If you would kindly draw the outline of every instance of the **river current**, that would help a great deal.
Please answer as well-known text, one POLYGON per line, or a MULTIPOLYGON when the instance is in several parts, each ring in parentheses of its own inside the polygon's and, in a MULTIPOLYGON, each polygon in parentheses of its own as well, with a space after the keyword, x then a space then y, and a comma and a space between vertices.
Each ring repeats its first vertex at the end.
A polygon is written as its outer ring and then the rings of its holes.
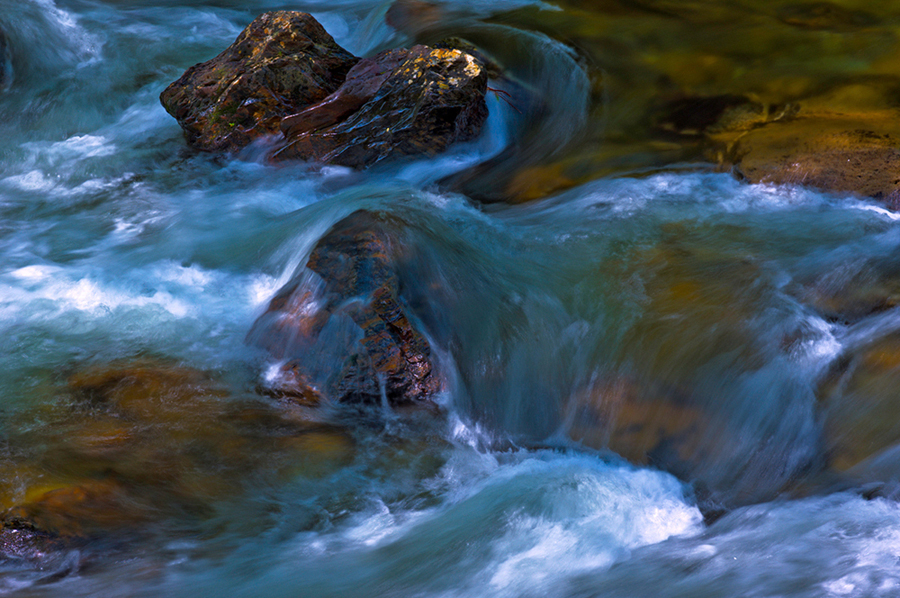
POLYGON ((570 10, 531 0, 459 0, 445 3, 447 30, 485 44, 510 71, 494 89, 528 88, 545 102, 537 119, 500 93, 488 94, 489 121, 483 136, 436 157, 381 164, 366 171, 266 162, 251 150, 233 157, 189 150, 177 123, 160 106, 158 94, 185 69, 222 51, 255 16, 270 9, 308 10, 346 48, 360 56, 411 43, 415 34, 386 24, 390 1, 345 0, 269 3, 256 0, 134 0, 0 0, 0 26, 8 45, 0 113, 0 373, 4 508, 24 499, 31 485, 65 477, 78 466, 46 456, 67 452, 69 427, 56 428, 46 406, 63 404, 71 375, 97 365, 150 357, 216 375, 234 389, 224 401, 275 402, 253 391, 267 360, 244 339, 273 294, 301 268, 314 245, 337 222, 359 208, 394 216, 407 229, 416 253, 404 298, 451 376, 436 421, 409 420, 387 412, 366 415, 294 464, 256 459, 252 470, 222 473, 226 481, 203 491, 203 515, 160 513, 141 540, 90 554, 57 554, 40 563, 0 562, 0 593, 27 596, 200 596, 793 597, 900 595, 900 508, 889 485, 900 473, 890 442, 856 479, 821 474, 826 444, 819 387, 843 355, 900 331, 899 307, 847 319, 827 317, 807 299, 811 281, 854 284, 853 271, 867 268, 875 282, 896 263, 900 218, 873 201, 794 186, 748 185, 700 164, 647 168, 597 177, 528 204, 486 203, 497 191, 482 164, 507 172, 520 162, 538 164, 583 141, 585 128, 615 127, 616 99, 596 92, 603 66, 584 58, 579 49, 521 24, 570 10), (689 399, 690 410, 713 422, 696 436, 688 466, 665 460, 630 463, 583 427, 582 409, 607 396, 597 388, 640 378, 689 399), (507 23, 506 13, 533 15, 507 23))

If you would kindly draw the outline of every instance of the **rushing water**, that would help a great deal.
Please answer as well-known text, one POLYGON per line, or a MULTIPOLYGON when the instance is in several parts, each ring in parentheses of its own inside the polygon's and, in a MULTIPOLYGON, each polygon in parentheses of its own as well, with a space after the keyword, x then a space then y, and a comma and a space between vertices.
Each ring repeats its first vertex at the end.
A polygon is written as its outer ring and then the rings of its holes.
MULTIPOLYGON (((699 167, 594 179, 537 202, 521 205, 479 203, 499 196, 515 173, 568 155, 593 153, 595 172, 659 165, 628 112, 621 56, 606 67, 575 9, 529 0, 460 0, 442 5, 438 24, 413 14, 387 25, 390 2, 350 0, 274 4, 251 0, 197 0, 170 5, 158 0, 0 0, 0 24, 8 47, 0 103, 0 299, 3 507, 18 504, 33 492, 97 474, 81 459, 88 418, 73 414, 70 381, 94 366, 152 360, 208 373, 223 386, 192 406, 163 404, 144 427, 125 430, 135 447, 97 462, 144 481, 133 499, 155 505, 128 540, 30 561, 0 562, 0 593, 40 596, 894 596, 900 594, 900 505, 890 498, 897 478, 895 374, 864 381, 882 403, 855 408, 830 372, 861 351, 896 341, 900 308, 830 312, 815 292, 860 287, 896 290, 899 217, 869 201, 793 187, 749 186, 699 167), (192 64, 216 55, 256 14, 281 8, 311 11, 344 47, 360 55, 448 34, 465 35, 495 55, 507 71, 492 87, 509 91, 513 104, 491 93, 488 128, 480 138, 438 157, 381 165, 368 171, 266 164, 251 153, 230 158, 193 152, 157 100, 161 90, 192 64), (254 391, 266 358, 244 340, 272 294, 295 274, 319 238, 338 220, 360 208, 391 214, 401 223, 414 258, 404 265, 404 299, 450 375, 440 417, 405 418, 381 411, 352 417, 294 437, 256 430, 289 428, 299 416, 254 391), (685 420, 690 442, 631 465, 614 452, 614 432, 590 423, 633 385, 648 396, 645 411, 660 431, 685 420), (845 419, 873 432, 843 468, 830 468, 829 457, 853 431, 833 432, 845 419), (236 423, 233 411, 248 406, 269 424, 236 423), (640 157, 609 156, 597 147, 606 140, 640 157), (632 130, 638 145, 621 141, 632 130)), ((626 7, 685 34, 671 2, 600 3, 590 13, 609 26, 626 7)), ((613 57, 644 31, 626 14, 613 57)), ((861 18, 857 25, 881 44, 894 30, 861 18)), ((861 47, 856 30, 822 47, 861 47)), ((708 22, 731 22, 700 2, 688 12, 709 11, 708 22)), ((734 10, 752 24, 764 14, 742 5, 734 10)))

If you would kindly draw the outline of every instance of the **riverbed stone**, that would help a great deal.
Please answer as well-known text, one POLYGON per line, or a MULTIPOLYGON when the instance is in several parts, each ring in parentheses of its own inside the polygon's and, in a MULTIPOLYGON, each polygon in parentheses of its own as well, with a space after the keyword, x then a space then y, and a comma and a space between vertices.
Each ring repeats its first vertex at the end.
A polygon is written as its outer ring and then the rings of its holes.
POLYGON ((366 211, 357 211, 339 222, 317 243, 308 260, 306 270, 277 292, 250 332, 248 340, 267 349, 274 357, 288 363, 269 377, 264 384, 277 386, 278 392, 287 395, 297 379, 303 379, 297 402, 307 405, 310 401, 309 388, 316 387, 326 401, 342 403, 388 403, 397 406, 424 403, 442 388, 442 383, 429 342, 417 327, 400 295, 401 282, 395 266, 403 251, 399 237, 400 223, 366 211))
POLYGON ((470 140, 478 135, 487 117, 485 96, 488 76, 481 63, 468 53, 458 50, 417 45, 410 49, 390 50, 360 61, 348 74, 345 82, 336 92, 321 102, 285 119, 282 126, 286 143, 272 155, 275 160, 298 159, 357 167, 367 166, 386 158, 410 155, 432 155, 444 151, 453 142, 470 140))
POLYGON ((202 150, 238 150, 261 136, 279 133, 282 118, 324 99, 341 85, 348 72, 360 60, 340 47, 318 22, 310 14, 293 11, 275 11, 262 14, 245 28, 234 43, 213 59, 193 66, 162 92, 160 99, 166 110, 179 121, 190 144, 202 150))
POLYGON ((41 422, 41 434, 9 433, 0 467, 0 557, 37 561, 83 547, 104 549, 145 540, 173 524, 194 525, 215 513, 215 505, 241 495, 247 472, 269 481, 328 476, 354 458, 354 439, 341 427, 319 420, 313 421, 259 398, 237 401, 226 385, 207 373, 163 359, 142 358, 94 365, 76 370, 58 392, 52 406, 22 413, 10 428, 32 430, 34 418, 41 422))
POLYGON ((719 163, 722 169, 731 171, 739 178, 752 183, 805 185, 825 191, 871 197, 879 200, 892 210, 900 206, 900 113, 893 105, 899 83, 892 76, 870 81, 844 83, 822 94, 796 102, 779 105, 767 105, 749 100, 723 108, 714 120, 697 131, 711 141, 707 155, 719 163))
POLYGON ((838 471, 845 471, 900 444, 900 422, 897 417, 900 407, 900 348, 900 333, 894 332, 850 350, 838 360, 820 385, 819 394, 826 436, 826 446, 831 466, 838 471))
POLYGON ((788 285, 787 290, 801 301, 829 321, 845 324, 853 324, 865 318, 896 307, 900 304, 900 264, 890 254, 867 259, 843 259, 829 265, 824 271, 802 277, 788 285))
POLYGON ((592 448, 612 450, 633 464, 657 466, 679 474, 686 474, 709 455, 704 455, 704 444, 710 442, 713 435, 722 432, 722 426, 714 424, 714 418, 707 412, 690 403, 689 396, 674 387, 640 380, 633 376, 615 374, 606 377, 571 397, 567 419, 572 422, 568 431, 572 438, 592 448))

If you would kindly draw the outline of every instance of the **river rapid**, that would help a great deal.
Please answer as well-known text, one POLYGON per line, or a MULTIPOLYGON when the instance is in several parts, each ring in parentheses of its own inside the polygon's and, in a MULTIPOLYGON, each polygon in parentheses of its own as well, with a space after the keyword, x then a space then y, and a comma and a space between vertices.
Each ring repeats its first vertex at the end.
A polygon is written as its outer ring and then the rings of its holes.
MULTIPOLYGON (((792 186, 748 185, 713 169, 688 151, 653 143, 634 115, 642 73, 629 82, 624 55, 665 12, 666 33, 705 48, 728 37, 731 19, 768 31, 760 11, 747 3, 734 3, 737 16, 717 17, 715 4, 684 3, 690 16, 706 9, 721 29, 693 30, 672 2, 596 2, 587 8, 526 0, 457 0, 437 5, 441 13, 390 13, 390 1, 326 0, 284 4, 247 0, 0 0, 0 27, 7 43, 0 97, 0 393, 3 508, 21 503, 36 487, 51 488, 84 477, 82 421, 57 415, 71 407, 72 376, 105 364, 153 360, 208 374, 229 389, 199 411, 163 405, 177 416, 139 430, 144 448, 103 466, 145 481, 135 494, 159 506, 131 540, 0 563, 0 593, 27 596, 217 596, 754 597, 893 596, 900 594, 900 527, 897 396, 896 352, 883 358, 871 380, 842 375, 850 361, 883 343, 897 351, 900 308, 830 310, 821 294, 897 292, 900 217, 872 200, 792 186), (217 55, 257 14, 274 9, 308 10, 346 48, 358 56, 451 34, 466 37, 492 53, 506 70, 488 95, 489 119, 483 135, 440 156, 380 164, 365 171, 300 164, 268 164, 252 149, 233 157, 189 150, 177 123, 161 107, 158 94, 189 66, 217 55), (437 416, 404 416, 379 408, 300 437, 298 451, 242 431, 245 443, 233 448, 228 426, 208 424, 223 404, 248 405, 289 422, 304 417, 255 390, 269 362, 244 339, 274 293, 301 269, 316 242, 336 223, 359 208, 390 216, 401 223, 416 259, 405 263, 403 299, 450 377, 437 416), (616 417, 616 397, 641 394, 651 437, 617 444, 602 416, 616 417), (590 155, 576 167, 580 175, 526 203, 492 203, 511 188, 541 189, 540 167, 590 155), (607 25, 605 43, 578 29, 582 9, 607 25), (869 432, 861 440, 840 426, 846 421, 869 432), (653 442, 665 436, 683 443, 673 449, 653 442), (192 497, 169 509, 169 496, 192 497), (870 391, 876 403, 851 402, 870 391), (839 468, 832 455, 850 454, 839 468)), ((866 47, 854 30, 819 42, 837 54, 866 47)), ((814 50, 802 55, 771 57, 771 69, 790 64, 816 77, 814 50)), ((878 44, 893 36, 893 21, 859 23, 878 44)), ((742 73, 760 79, 759 57, 748 50, 742 73)), ((848 58, 829 67, 842 72, 862 67, 848 58)), ((668 37, 655 48, 679 54, 668 37)))

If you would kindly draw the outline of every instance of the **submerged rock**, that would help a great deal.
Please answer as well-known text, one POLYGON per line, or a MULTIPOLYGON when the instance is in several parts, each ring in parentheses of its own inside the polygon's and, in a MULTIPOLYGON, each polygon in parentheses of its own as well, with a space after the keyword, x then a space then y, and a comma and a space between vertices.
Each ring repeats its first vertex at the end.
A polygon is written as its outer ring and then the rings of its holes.
POLYGON ((488 115, 485 99, 487 74, 480 61, 462 50, 415 46, 410 49, 391 50, 360 60, 338 46, 313 17, 301 12, 281 11, 266 13, 254 20, 228 49, 210 61, 193 66, 159 96, 165 109, 180 122, 190 144, 202 150, 237 150, 264 136, 282 137, 271 156, 274 160, 298 159, 357 167, 366 166, 388 157, 442 152, 452 143, 477 137, 488 115))
POLYGON ((823 94, 788 104, 770 105, 734 96, 685 99, 671 105, 662 120, 663 128, 682 134, 703 136, 708 144, 707 156, 718 162, 722 168, 751 183, 798 184, 838 193, 851 193, 881 200, 892 209, 900 205, 900 114, 893 105, 899 84, 892 76, 861 83, 844 83, 823 94))
POLYGON ((878 24, 878 19, 875 15, 862 11, 849 9, 831 2, 815 1, 788 4, 781 7, 777 14, 779 20, 784 23, 801 29, 816 30, 827 30, 841 32, 878 24))
POLYGON ((302 159, 358 167, 366 166, 388 157, 421 154, 431 155, 443 151, 453 142, 469 140, 477 136, 487 116, 485 98, 487 75, 485 69, 472 55, 455 49, 437 49, 419 45, 412 48, 391 50, 361 61, 350 71, 344 84, 333 94, 318 104, 285 119, 282 128, 286 137, 286 144, 272 155, 276 159, 302 159))
POLYGON ((248 25, 233 44, 212 60, 192 66, 182 76, 163 91, 160 98, 165 109, 179 121, 191 145, 204 150, 237 150, 262 136, 277 133, 283 118, 323 99, 336 90, 358 59, 335 43, 333 39, 311 15, 291 10, 264 13, 248 25))
MULTIPOLYGON (((900 334, 893 333, 852 351, 841 359, 826 377, 819 390, 828 453, 832 468, 843 472, 892 449, 895 454, 900 443, 900 422, 897 418, 900 402, 900 334)), ((895 455, 892 475, 900 480, 900 461, 895 455)))
POLYGON ((596 384, 573 397, 569 406, 569 433, 572 438, 592 448, 612 450, 632 463, 660 467, 681 475, 687 474, 709 455, 704 454, 704 445, 709 444, 714 436, 725 435, 722 424, 701 408, 690 404, 689 398, 675 389, 659 384, 649 384, 628 376, 613 376, 601 383, 596 384))
POLYGON ((890 255, 870 259, 842 259, 831 265, 823 272, 804 278, 793 284, 788 286, 788 290, 802 302, 812 308, 823 317, 830 321, 851 324, 878 313, 897 307, 900 303, 900 264, 890 255))
POLYGON ((315 403, 320 396, 333 401, 349 403, 381 403, 383 399, 394 405, 415 404, 431 398, 443 386, 428 341, 410 320, 400 296, 400 281, 394 265, 402 253, 396 224, 364 211, 358 211, 339 222, 317 243, 306 265, 315 276, 302 274, 282 288, 271 301, 267 310, 255 323, 248 338, 287 364, 271 374, 266 384, 278 394, 295 397, 302 404, 315 403))
MULTIPOLYGON (((215 513, 217 505, 241 496, 246 473, 272 481, 300 476, 320 477, 334 472, 354 457, 354 442, 345 430, 319 421, 298 418, 261 401, 236 402, 225 385, 197 369, 147 359, 94 366, 71 375, 57 405, 40 409, 41 435, 11 433, 5 438, 8 453, 0 462, 0 558, 42 561, 75 549, 111 549, 160 537, 170 542, 173 529, 194 529, 215 513)), ((33 430, 33 423, 23 422, 12 429, 33 430)))

